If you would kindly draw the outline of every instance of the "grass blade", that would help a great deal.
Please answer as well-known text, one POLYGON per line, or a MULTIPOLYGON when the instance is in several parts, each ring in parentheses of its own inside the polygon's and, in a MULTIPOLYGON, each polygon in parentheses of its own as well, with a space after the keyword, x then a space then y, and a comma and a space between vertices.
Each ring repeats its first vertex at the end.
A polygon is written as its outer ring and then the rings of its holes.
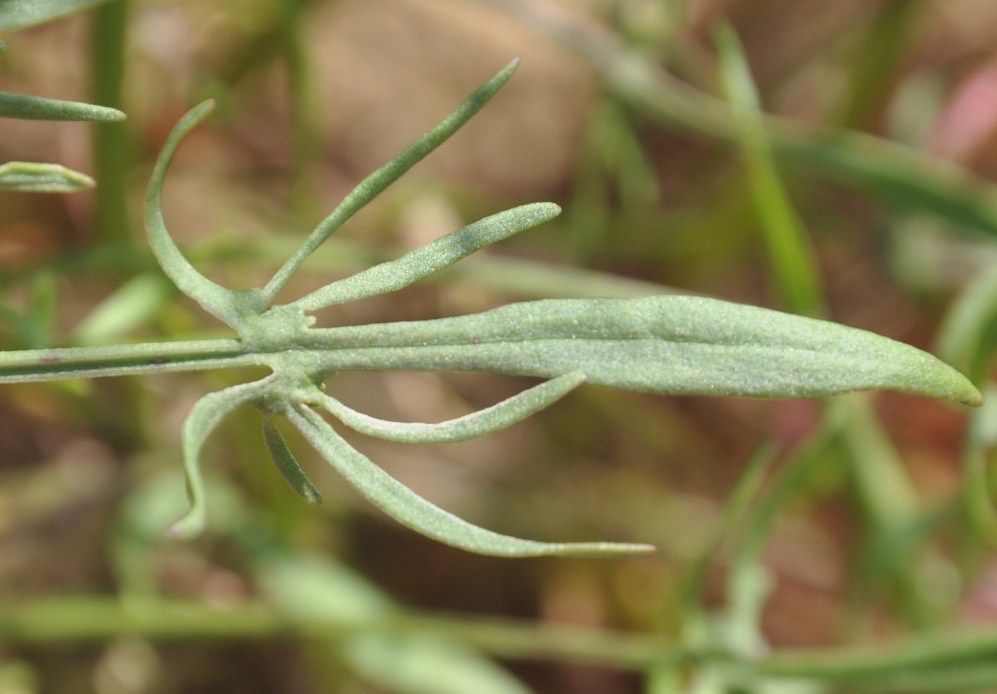
POLYGON ((722 25, 716 33, 716 43, 719 50, 724 80, 733 111, 737 132, 737 139, 743 156, 754 203, 759 217, 779 297, 787 309, 793 313, 815 316, 822 312, 822 302, 816 261, 803 226, 781 182, 769 144, 756 90, 738 38, 729 25, 722 25))

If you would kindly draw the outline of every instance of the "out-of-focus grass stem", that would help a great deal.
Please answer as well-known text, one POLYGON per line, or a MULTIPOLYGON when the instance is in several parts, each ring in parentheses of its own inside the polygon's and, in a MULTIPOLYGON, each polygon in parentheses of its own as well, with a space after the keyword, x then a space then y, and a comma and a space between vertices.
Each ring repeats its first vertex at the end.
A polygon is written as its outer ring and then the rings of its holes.
MULTIPOLYGON (((125 248, 132 244, 126 201, 129 199, 126 182, 131 150, 125 121, 96 123, 93 127, 93 144, 94 176, 98 183, 95 191, 93 220, 97 238, 103 243, 125 248)), ((92 18, 90 42, 91 84, 91 99, 94 103, 120 109, 123 102, 123 84, 125 68, 125 47, 127 31, 128 0, 114 0, 95 8, 92 18)))

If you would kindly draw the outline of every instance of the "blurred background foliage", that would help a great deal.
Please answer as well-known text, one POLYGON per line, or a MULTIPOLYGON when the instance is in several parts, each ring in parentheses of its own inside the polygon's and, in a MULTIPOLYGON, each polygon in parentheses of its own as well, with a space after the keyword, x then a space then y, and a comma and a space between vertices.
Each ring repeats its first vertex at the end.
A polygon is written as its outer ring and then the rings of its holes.
MULTIPOLYGON (((471 124, 330 240, 289 294, 296 295, 507 206, 548 199, 566 208, 559 220, 469 259, 436 281, 329 311, 321 320, 339 324, 457 315, 524 298, 690 292, 830 317, 935 351, 985 384, 995 341, 997 232, 997 5, 987 0, 363 0, 111 0, 33 27, 5 26, 0 82, 5 90, 120 107, 128 121, 96 124, 4 120, 0 159, 57 162, 95 177, 95 190, 67 195, 0 192, 0 346, 6 349, 212 335, 219 327, 177 296, 147 253, 139 213, 153 158, 178 116, 203 97, 219 100, 218 114, 182 148, 166 188, 166 215, 182 247, 217 279, 246 288, 271 275, 309 229, 363 176, 390 158, 514 55, 523 62, 512 82, 471 124), (752 110, 749 84, 718 57, 716 29, 726 22, 740 38, 765 122, 752 110), (791 263, 810 300, 787 293, 771 229, 781 223, 802 250, 791 263)), ((496 559, 465 554, 401 529, 357 500, 333 475, 305 459, 327 502, 316 510, 294 498, 266 459, 254 411, 226 422, 209 453, 217 517, 203 540, 178 545, 162 533, 184 510, 178 432, 183 416, 201 393, 244 379, 223 373, 0 388, 0 692, 536 692, 917 691, 974 691, 997 687, 993 623, 997 620, 997 521, 990 502, 993 415, 893 393, 820 402, 651 397, 587 387, 512 430, 461 445, 410 447, 360 440, 355 443, 415 490, 465 518, 503 532, 549 540, 607 539, 655 543, 659 553, 630 559, 496 559)), ((528 383, 483 375, 350 374, 329 386, 351 407, 391 419, 437 421, 500 400, 528 383)))

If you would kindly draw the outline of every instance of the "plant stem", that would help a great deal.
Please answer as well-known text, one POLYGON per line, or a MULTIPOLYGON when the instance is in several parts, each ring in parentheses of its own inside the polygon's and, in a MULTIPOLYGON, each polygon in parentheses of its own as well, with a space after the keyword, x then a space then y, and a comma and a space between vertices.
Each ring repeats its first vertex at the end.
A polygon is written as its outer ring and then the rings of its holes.
MULTIPOLYGON (((94 223, 96 234, 104 241, 117 247, 132 245, 126 203, 129 198, 126 189, 126 177, 130 156, 125 123, 114 121, 94 124, 93 150, 95 177, 99 184, 95 190, 94 223)), ((122 108, 122 88, 125 66, 124 57, 128 8, 127 0, 114 0, 97 8, 94 12, 90 38, 92 86, 92 98, 95 103, 114 108, 122 108)))
POLYGON ((12 351, 0 352, 0 381, 8 383, 17 382, 42 381, 149 373, 176 372, 249 365, 260 361, 245 353, 243 343, 236 339, 218 339, 175 342, 149 343, 95 347, 78 347, 12 351))
POLYGON ((323 618, 293 619, 256 602, 224 608, 183 600, 125 600, 101 597, 47 598, 23 602, 0 611, 0 639, 9 644, 43 644, 98 641, 123 636, 139 636, 157 640, 254 639, 294 636, 310 639, 339 639, 375 635, 399 637, 437 634, 501 657, 520 659, 556 659, 642 671, 654 667, 692 663, 737 664, 758 675, 775 679, 809 679, 861 688, 889 688, 890 683, 912 678, 930 680, 962 673, 992 687, 997 681, 992 664, 997 654, 997 631, 991 630, 972 635, 934 635, 891 646, 813 650, 785 649, 762 658, 744 658, 719 650, 682 648, 663 636, 545 625, 501 619, 399 612, 376 620, 353 622, 323 618))
MULTIPOLYGON (((96 641, 127 635, 159 639, 254 639, 292 635, 309 638, 340 639, 372 634, 422 637, 435 633, 505 657, 528 658, 550 657, 634 669, 657 663, 707 657, 705 653, 694 654, 675 648, 672 642, 662 637, 566 627, 539 626, 535 623, 483 618, 398 613, 372 621, 355 622, 316 618, 304 620, 289 618, 257 602, 226 608, 213 607, 202 602, 172 600, 122 601, 114 598, 88 597, 80 598, 50 598, 21 602, 18 607, 0 612, 0 637, 7 643, 36 644, 96 641)), ((718 659, 722 654, 709 654, 718 659)))

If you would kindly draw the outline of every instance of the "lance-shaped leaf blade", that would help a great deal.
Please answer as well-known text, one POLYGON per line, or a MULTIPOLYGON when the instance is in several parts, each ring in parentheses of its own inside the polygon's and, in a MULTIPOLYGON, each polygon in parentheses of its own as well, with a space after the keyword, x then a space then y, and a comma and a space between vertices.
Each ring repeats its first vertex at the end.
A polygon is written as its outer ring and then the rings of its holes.
POLYGON ((514 304, 472 315, 443 319, 316 330, 307 345, 318 350, 314 355, 316 369, 364 369, 478 371, 551 378, 578 371, 594 384, 661 394, 768 397, 821 397, 859 390, 885 389, 979 405, 980 393, 961 373, 926 352, 876 334, 830 322, 706 298, 683 296, 659 296, 634 299, 548 300, 514 304))
POLYGON ((402 443, 450 443, 468 440, 499 431, 521 421, 552 404, 586 381, 582 374, 569 374, 540 384, 489 407, 458 418, 437 423, 415 423, 390 421, 372 417, 349 408, 334 398, 320 391, 316 391, 316 403, 352 429, 366 435, 402 443))
POLYGON ((395 260, 382 263, 317 290, 292 303, 307 311, 362 298, 395 291, 444 269, 488 245, 550 220, 560 214, 560 208, 552 203, 533 203, 510 209, 482 219, 412 251, 395 260))
POLYGON ((125 119, 125 114, 117 109, 86 103, 60 100, 8 92, 0 92, 0 117, 30 120, 75 121, 115 121, 125 119))
POLYGON ((475 526, 432 504, 397 481, 346 442, 319 414, 305 406, 287 407, 283 413, 302 433, 330 465, 346 478, 364 497, 401 523, 429 537, 449 545, 480 554, 513 557, 560 555, 601 555, 652 551, 653 547, 641 544, 591 543, 546 543, 506 536, 475 526))

